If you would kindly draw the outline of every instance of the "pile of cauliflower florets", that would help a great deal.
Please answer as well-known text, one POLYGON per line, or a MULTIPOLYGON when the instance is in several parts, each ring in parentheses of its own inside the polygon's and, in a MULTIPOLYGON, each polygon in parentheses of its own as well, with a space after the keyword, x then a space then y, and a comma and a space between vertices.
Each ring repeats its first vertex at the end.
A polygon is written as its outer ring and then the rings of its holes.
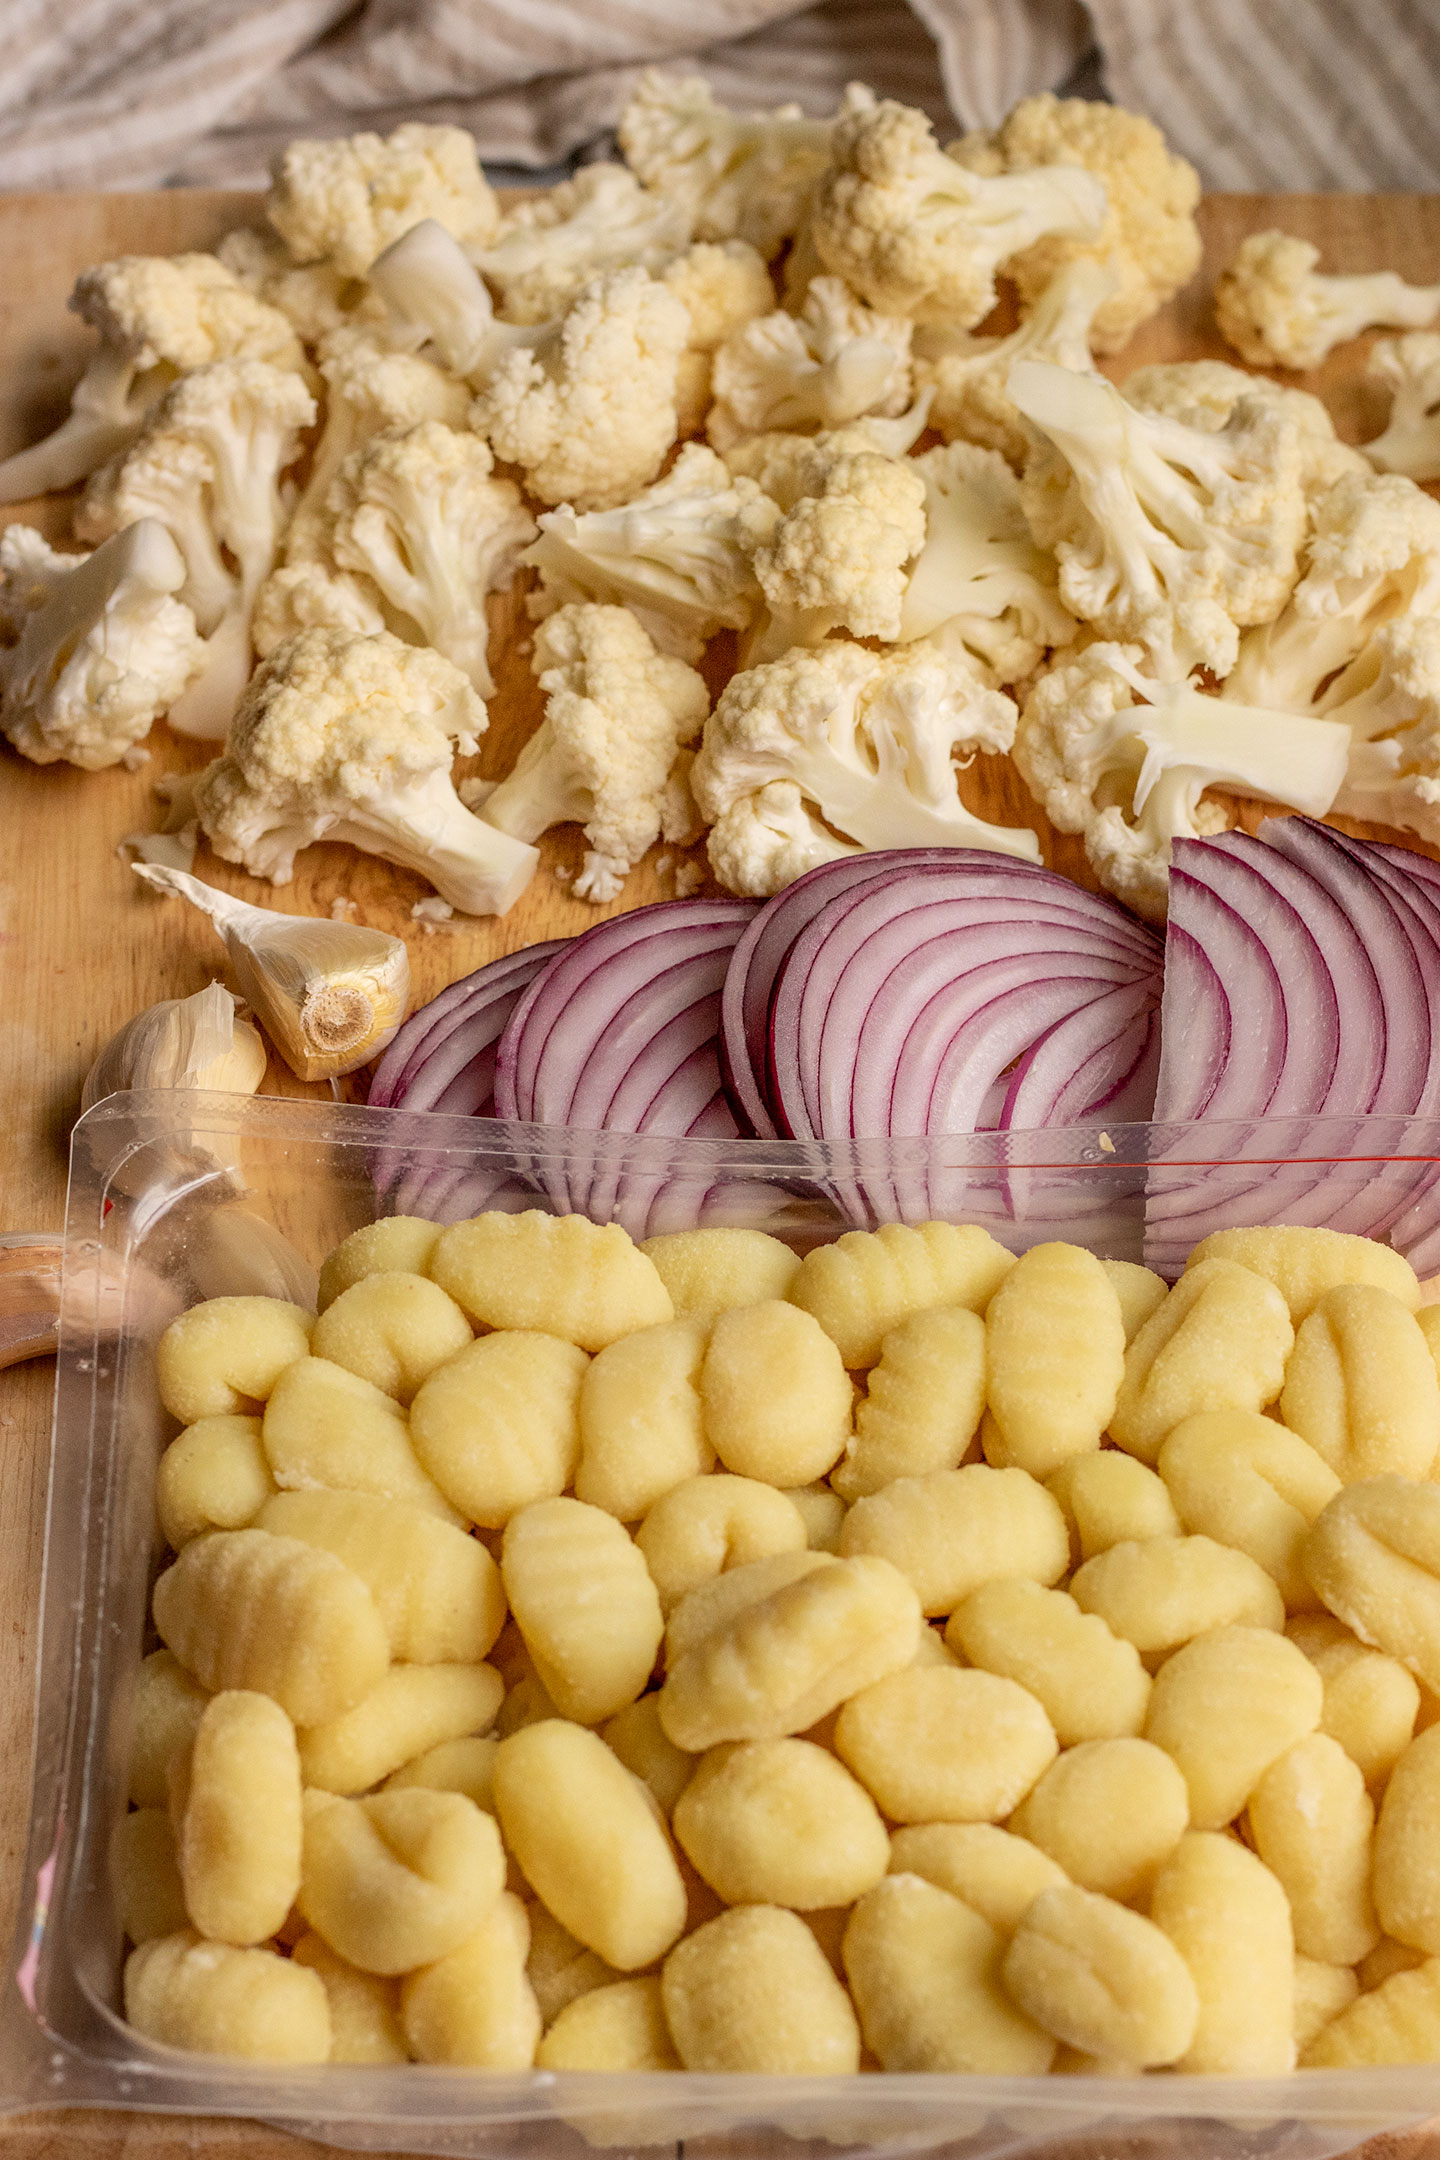
POLYGON ((0 467, 1 500, 84 482, 70 555, 16 524, 0 538, 0 728, 25 756, 90 768, 137 760, 153 720, 224 746, 184 799, 219 856, 281 882, 308 841, 338 838, 419 871, 454 909, 503 913, 536 871, 540 834, 572 820, 585 829, 576 894, 608 902, 653 843, 707 841, 712 871, 734 893, 770 895, 818 862, 871 847, 968 845, 1038 859, 1035 832, 985 823, 962 802, 958 774, 978 752, 1009 753, 1054 826, 1081 836, 1100 881, 1147 916, 1162 916, 1171 841, 1228 823, 1216 785, 1322 815, 1332 808, 1440 838, 1440 507, 1414 483, 1440 473, 1440 335, 1416 329, 1440 310, 1440 289, 1317 274, 1315 249, 1280 232, 1254 236, 1219 281, 1217 319, 1252 364, 1307 366, 1368 324, 1412 328, 1372 363, 1396 393, 1389 429, 1365 454, 1342 445, 1317 398, 1212 360, 1144 368, 1117 390, 1096 368, 1197 271, 1197 178, 1148 121, 1108 104, 1030 97, 998 129, 939 148, 925 115, 853 86, 833 120, 726 111, 700 81, 647 74, 619 123, 622 163, 592 165, 539 199, 502 211, 462 130, 435 125, 291 146, 278 162, 265 231, 233 232, 213 254, 121 258, 85 273, 71 302, 101 338, 61 428, 0 467), (505 779, 453 785, 453 756, 477 747, 493 690, 486 599, 525 569, 544 720, 505 779), (723 633, 735 660, 715 707, 698 663, 723 633), (979 335, 1004 278, 1019 301, 1019 328, 979 335))

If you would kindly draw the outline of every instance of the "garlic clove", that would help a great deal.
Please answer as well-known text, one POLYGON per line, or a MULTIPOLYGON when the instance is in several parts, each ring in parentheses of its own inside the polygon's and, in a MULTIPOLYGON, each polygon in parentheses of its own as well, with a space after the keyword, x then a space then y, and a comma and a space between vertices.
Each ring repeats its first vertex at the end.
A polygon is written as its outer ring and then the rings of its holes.
POLYGON ((336 919, 286 916, 242 902, 192 876, 158 864, 134 863, 134 873, 158 891, 188 900, 210 917, 224 941, 241 991, 291 1069, 304 1082, 339 1077, 369 1062, 388 1044, 404 1019, 409 997, 409 960, 402 940, 367 927, 336 919))
POLYGON ((202 1089, 254 1095, 264 1077, 269 1057, 257 1028, 236 1016, 236 998, 219 983, 213 983, 188 998, 163 1001, 134 1016, 108 1043, 91 1066, 81 1094, 82 1112, 114 1092, 153 1089, 202 1089))

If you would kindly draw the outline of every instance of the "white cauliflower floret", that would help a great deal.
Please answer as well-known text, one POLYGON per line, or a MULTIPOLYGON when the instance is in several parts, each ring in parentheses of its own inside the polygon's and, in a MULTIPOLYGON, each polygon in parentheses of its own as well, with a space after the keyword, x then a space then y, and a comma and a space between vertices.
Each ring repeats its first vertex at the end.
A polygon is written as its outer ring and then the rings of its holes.
POLYGON ((678 363, 689 334, 689 316, 681 300, 636 267, 597 278, 586 285, 568 314, 530 351, 511 351, 500 363, 471 408, 471 424, 488 438, 499 456, 524 468, 530 490, 547 503, 571 502, 580 509, 606 508, 625 501, 654 478, 677 433, 675 390, 678 363))
POLYGON ((1350 734, 1338 724, 1289 713, 1239 708, 1203 694, 1189 681, 1156 681, 1140 673, 1145 655, 1138 645, 1097 642, 1071 658, 1063 656, 1031 688, 1014 742, 1014 760, 1032 793, 1059 832, 1083 835, 1087 859, 1103 886, 1148 919, 1164 919, 1172 841, 1216 834, 1234 822, 1226 806, 1203 798, 1211 786, 1229 787, 1321 818, 1331 806, 1344 774, 1350 734))
POLYGON ((625 167, 607 162, 582 167, 574 177, 511 210, 494 241, 468 250, 472 262, 496 290, 506 318, 514 323, 537 324, 564 312, 591 276, 634 264, 656 272, 690 243, 691 221, 686 206, 667 193, 647 191, 625 167))
POLYGON ((1365 456, 1338 440, 1329 411, 1317 396, 1215 360, 1153 364, 1131 373, 1121 386, 1125 400, 1139 410, 1168 415, 1190 426, 1213 432, 1223 427, 1242 398, 1269 404, 1291 416, 1299 430, 1305 494, 1314 502, 1324 495, 1345 472, 1367 472, 1365 456))
POLYGON ((328 549, 329 524, 326 509, 329 491, 347 459, 380 431, 436 421, 456 428, 463 425, 470 398, 466 385, 426 358, 390 349, 371 329, 357 325, 331 332, 321 343, 318 362, 326 390, 324 426, 312 459, 310 474, 286 535, 285 558, 288 565, 324 557, 328 549))
POLYGON ((622 607, 572 603, 546 619, 536 634, 533 664, 546 701, 544 722, 524 747, 510 775, 484 797, 480 816, 506 833, 531 842, 557 823, 581 822, 589 847, 572 889, 578 897, 599 903, 618 898, 628 871, 658 838, 679 842, 694 837, 693 806, 677 826, 673 814, 684 793, 672 786, 678 755, 699 733, 710 707, 705 683, 692 668, 657 650, 633 615, 622 607))
POLYGON ((839 428, 872 412, 888 418, 904 412, 910 397, 912 324, 906 318, 881 316, 858 301, 840 278, 820 277, 812 282, 797 315, 779 309, 750 322, 719 347, 713 366, 714 403, 706 429, 712 443, 722 451, 747 436, 769 431, 839 428))
POLYGON ((1115 280, 1107 266, 1084 258, 1062 267, 1016 332, 1004 337, 975 338, 967 333, 922 326, 915 338, 915 380, 934 389, 928 421, 948 441, 961 439, 999 451, 1018 469, 1023 467, 1033 442, 1008 393, 1009 370, 1016 359, 1034 359, 1083 373, 1093 371, 1090 339, 1095 314, 1115 280))
POLYGON ((483 246, 496 234, 501 215, 498 203, 480 168, 473 136, 459 127, 408 122, 385 138, 369 132, 326 140, 295 140, 277 158, 266 213, 298 264, 327 260, 341 277, 362 278, 383 249, 422 219, 434 219, 464 245, 483 246))
POLYGON ((1045 235, 1092 240, 1101 230, 1107 207, 1104 184, 1075 165, 1052 165, 993 179, 970 173, 937 148, 928 118, 917 109, 888 101, 847 114, 835 123, 832 160, 817 189, 810 233, 821 262, 878 310, 964 330, 978 323, 996 302, 995 275, 1001 265, 1045 235))
POLYGON ((1084 167, 1104 184, 1107 208, 1099 233, 1090 239, 1050 235, 1036 241, 1004 265, 1027 307, 1037 305, 1056 275, 1073 261, 1090 258, 1113 272, 1116 285, 1099 306, 1090 337, 1095 352, 1114 352, 1193 276, 1201 260, 1201 244, 1194 214, 1200 195, 1200 177, 1186 161, 1170 151, 1159 128, 1147 118, 1106 102, 1044 94, 1023 99, 994 134, 969 135, 948 146, 948 154, 967 168, 985 174, 1018 174, 1054 164, 1084 167))
POLYGON ((925 482, 915 465, 866 448, 850 449, 844 430, 837 436, 815 438, 808 472, 791 465, 801 490, 791 506, 774 496, 751 505, 742 522, 753 544, 752 563, 766 602, 767 614, 745 656, 746 665, 777 658, 796 645, 816 645, 838 628, 858 636, 892 640, 899 636, 907 566, 925 542, 925 482))
POLYGON ((867 848, 970 845, 1038 861, 1039 844, 1031 830, 994 827, 970 813, 960 801, 956 768, 980 750, 1004 751, 1013 739, 1017 710, 1010 699, 987 687, 969 664, 924 642, 884 654, 836 641, 747 670, 730 679, 710 719, 691 776, 696 802, 713 827, 709 842, 711 865, 731 890, 763 896, 807 866, 804 828, 798 832, 790 798, 759 797, 776 783, 790 783, 830 828, 867 848), (776 842, 777 816, 788 828, 776 842))
POLYGON ((831 122, 807 119, 797 105, 782 106, 769 113, 735 113, 718 104, 702 77, 674 77, 648 68, 640 79, 618 123, 618 143, 628 164, 645 184, 683 208, 701 240, 746 239, 769 259, 802 224, 813 187, 829 158, 831 122))
POLYGON ((660 650, 693 662, 720 627, 744 629, 763 602, 745 541, 746 519, 763 499, 754 481, 732 477, 722 459, 701 444, 684 444, 669 474, 619 508, 580 514, 567 504, 540 515, 540 537, 521 560, 539 570, 541 583, 527 604, 533 617, 582 599, 628 607, 660 650))
POLYGON ((126 527, 89 556, 58 553, 31 527, 12 524, 0 537, 0 640, 0 729, 17 750, 39 764, 63 760, 91 771, 127 761, 154 721, 179 698, 204 661, 204 648, 190 610, 175 597, 186 580, 185 562, 164 526, 147 519, 126 527))
POLYGON ((258 657, 267 658, 281 643, 307 629, 323 626, 365 635, 388 627, 378 591, 369 578, 355 576, 319 559, 308 559, 276 569, 260 589, 252 619, 252 641, 258 657))
POLYGON ((204 669, 170 711, 171 726, 204 739, 222 738, 251 668, 251 616, 260 588, 274 568, 287 514, 280 477, 298 454, 300 430, 315 419, 315 404, 299 375, 252 360, 224 360, 188 372, 168 390, 134 445, 93 477, 75 524, 80 537, 97 541, 148 515, 166 525, 186 562, 187 576, 182 595, 207 643, 204 669))
POLYGON ((460 670, 428 648, 410 646, 385 632, 363 637, 324 628, 308 630, 277 649, 257 670, 236 713, 225 752, 198 779, 193 800, 202 827, 218 855, 280 885, 290 881, 297 851, 318 839, 343 841, 416 872, 455 908, 470 914, 504 914, 528 884, 539 861, 536 850, 475 819, 457 797, 450 777, 454 752, 472 753, 487 724, 485 708, 460 670))
POLYGON ((1161 415, 1138 412, 1104 379, 1022 360, 1011 373, 1011 396, 1049 443, 1026 470, 1021 494, 1035 540, 1058 557, 1060 595, 1072 612, 1111 638, 1134 638, 1146 646, 1160 675, 1179 680, 1198 664, 1223 676, 1234 663, 1239 627, 1267 621, 1279 612, 1296 580, 1307 515, 1298 427, 1286 413, 1261 400, 1241 400, 1222 429, 1202 430, 1161 415))
POLYGON ((1414 832, 1433 844, 1440 836, 1440 617, 1402 618, 1378 629, 1371 645, 1372 676, 1349 697, 1327 709, 1331 718, 1350 727, 1353 743, 1344 783, 1333 805, 1340 813, 1414 832))
POLYGON ((944 649, 964 651, 994 685, 1013 683, 1031 671, 1048 648, 1069 643, 1077 625, 1059 600, 1054 559, 1034 545, 1022 509, 1019 482, 1000 454, 963 441, 926 452, 913 461, 926 486, 926 537, 906 583, 898 636, 902 643, 928 637, 944 649))
POLYGON ((1301 370, 1317 367, 1337 345, 1375 326, 1418 328, 1429 324, 1440 311, 1440 286, 1412 287, 1392 270, 1344 277, 1318 274, 1319 250, 1314 245, 1277 229, 1248 236, 1216 282, 1215 317, 1222 336, 1254 366, 1279 365, 1301 370))
POLYGON ((1417 332, 1399 339, 1379 341, 1370 354, 1367 371, 1371 378, 1388 385, 1393 394, 1388 423, 1383 434, 1363 446, 1363 456, 1379 471, 1404 475, 1419 483, 1440 479, 1440 333, 1417 332))
POLYGON ((247 226, 225 235, 216 248, 217 257, 253 295, 281 311, 304 344, 315 345, 330 331, 358 321, 383 322, 387 314, 383 302, 360 280, 343 276, 328 261, 297 266, 279 237, 247 226))
POLYGON ((428 644, 461 669, 482 696, 492 693, 485 595, 510 583, 519 551, 535 537, 536 526, 513 482, 493 477, 493 456, 483 440, 432 421, 406 431, 385 432, 347 460, 330 491, 334 559, 341 569, 368 580, 418 643, 428 644))
POLYGON ((689 338, 678 367, 676 393, 679 434, 686 437, 702 428, 712 397, 713 356, 722 344, 749 322, 774 310, 775 289, 763 256, 747 242, 733 239, 722 242, 698 242, 676 257, 661 271, 662 282, 685 304, 690 321, 689 338))
POLYGON ((712 828, 708 841, 708 856, 718 881, 730 891, 762 897, 772 896, 819 864, 864 852, 857 844, 843 841, 807 809, 799 785, 790 781, 770 781, 752 794, 741 796, 712 828))
POLYGON ((254 295, 213 254, 193 253, 173 257, 126 256, 94 266, 79 277, 68 305, 101 335, 102 344, 73 391, 69 416, 49 437, 0 463, 0 503, 23 500, 82 480, 136 438, 148 414, 181 372, 225 358, 251 358, 303 373, 306 354, 286 317, 254 295))
POLYGON ((1273 622, 1248 634, 1221 694, 1247 704, 1300 711, 1325 710, 1344 701, 1374 668, 1368 651, 1376 631, 1388 621, 1431 614, 1440 608, 1440 506, 1405 477, 1362 473, 1343 476, 1319 506, 1302 577, 1288 605, 1273 622))

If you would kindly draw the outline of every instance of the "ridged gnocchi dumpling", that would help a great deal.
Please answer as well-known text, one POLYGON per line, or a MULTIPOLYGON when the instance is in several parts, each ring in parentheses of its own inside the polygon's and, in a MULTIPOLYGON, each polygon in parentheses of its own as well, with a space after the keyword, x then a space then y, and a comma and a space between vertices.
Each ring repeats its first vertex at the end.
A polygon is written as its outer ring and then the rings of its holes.
POLYGON ((1153 1466, 1166 1436, 1185 1418, 1203 1410, 1236 1409, 1260 1412, 1279 1397, 1295 1335, 1284 1299, 1274 1284, 1229 1260, 1215 1258, 1186 1271, 1131 1342, 1109 1432, 1121 1448, 1153 1466))
POLYGON ((506 1865, 495 1820, 458 1793, 413 1788, 353 1800, 310 1790, 304 1798, 304 1838, 299 1910, 308 1924, 342 1957, 360 1970, 385 1976, 404 1974, 447 1955, 477 1932, 502 1892, 506 1865))
POLYGON ((192 1538, 214 1529, 238 1529, 251 1525, 276 1487, 261 1440, 261 1421, 257 1416, 225 1415, 203 1418, 186 1428, 167 1448, 157 1469, 156 1506, 160 1529, 167 1543, 176 1553, 192 1538))
POLYGON ((801 1264, 798 1256, 780 1240, 755 1229, 719 1226, 658 1235, 644 1241, 639 1249, 653 1263, 669 1295, 678 1317, 708 1324, 723 1310, 787 1296, 801 1264))
POLYGON ((613 1715, 644 1692, 664 1634, 659 1599, 639 1548, 612 1515, 575 1499, 561 1498, 538 1502, 512 1517, 505 1532, 501 1568, 509 1605, 545 1690, 563 1716, 591 1726, 613 1715))
POLYGON ((841 1551, 847 1558, 869 1553, 886 1559, 910 1580, 927 1615, 948 1615, 982 1583, 1001 1577, 1028 1575, 1047 1586, 1056 1582, 1069 1566, 1069 1538, 1062 1511, 1043 1486, 1021 1469, 972 1464, 954 1470, 898 1480, 851 1507, 842 1530, 841 1551))
POLYGON ((684 1319, 636 1332, 600 1350, 584 1373, 579 1398, 579 1457, 574 1476, 575 1497, 610 1513, 622 1523, 638 1522, 663 1495, 689 1479, 703 1476, 713 1468, 716 1455, 705 1434, 699 1383, 707 1332, 697 1321, 684 1319))
POLYGON ((1180 1953, 1195 1986, 1199 2011, 1191 2042, 1176 2067, 1188 2073, 1268 2076, 1294 2068, 1294 1942, 1289 1905, 1280 1883, 1260 1859, 1236 1840, 1209 1831, 1187 1833, 1156 1879, 1150 1902, 1150 1918, 1180 1953))
POLYGON ((436 1745, 484 1733, 494 1721, 503 1696, 503 1682, 493 1667, 485 1664, 392 1664, 373 1690, 338 1718, 310 1726, 300 1737, 300 1760, 307 1786, 348 1796, 364 1792, 436 1745))
POLYGON ((1413 1312, 1421 1297, 1414 1271, 1402 1256, 1372 1238, 1317 1227, 1279 1226, 1217 1231, 1198 1243, 1187 1258, 1187 1274, 1214 1257, 1235 1262, 1276 1284, 1297 1329, 1328 1291, 1343 1285, 1370 1284, 1385 1290, 1413 1312))
POLYGON ((211 1299, 182 1313, 165 1330, 156 1349, 157 1381, 164 1406, 186 1426, 206 1417, 250 1413, 268 1398, 283 1371, 308 1353, 313 1317, 301 1308, 273 1298, 241 1296, 211 1299))
POLYGON ((676 2051, 687 2070, 708 2073, 754 2072, 781 2075, 835 2075, 858 2069, 861 2036, 852 2004, 804 1920, 787 1909, 751 1905, 728 1910, 691 1933, 670 1955, 660 1975, 664 2010, 676 2051))
POLYGON ((169 2046, 278 2064, 323 2063, 329 2059, 331 2035, 327 1993, 318 1975, 266 1948, 242 1948, 208 1941, 189 1931, 149 1941, 132 1951, 123 1972, 125 2017, 142 2036, 169 2046))
POLYGON ((852 1231, 806 1255, 787 1295, 794 1304, 813 1314, 837 1346, 848 1370, 866 1370, 880 1359, 883 1338, 905 1318, 935 1306, 964 1306, 982 1315, 995 1290, 1014 1263, 1013 1257, 981 1228, 930 1222, 915 1226, 888 1224, 873 1232, 852 1231))
POLYGON ((1134 1645, 1113 1633, 1098 1615, 1084 1613, 1072 1597, 1024 1577, 1009 1577, 982 1584, 953 1613, 944 1632, 947 1643, 976 1667, 1017 1681, 1042 1703, 1062 1746, 1141 1732, 1152 1685, 1134 1645))
POLYGON ((782 1552, 805 1551, 808 1543, 805 1521, 793 1501, 784 1493, 758 1480, 722 1475, 686 1479, 655 1502, 634 1535, 667 1615, 688 1592, 727 1571, 782 1552))
POLYGON ((700 1874, 727 1904, 768 1904, 807 1910, 846 1907, 884 1876, 889 1860, 889 1839, 879 1813, 864 1787, 825 1749, 798 1738, 781 1738, 716 1748, 701 1758, 675 1806, 673 1829, 680 1846, 700 1874))
POLYGON ((831 1483, 847 1504, 879 1491, 895 1479, 957 1469, 977 1430, 986 1400, 985 1323, 964 1306, 941 1306, 910 1316, 884 1336, 866 1395, 856 1407, 854 1436, 843 1459, 832 1472, 831 1483))
POLYGON ((492 1648, 505 1621, 506 1603, 498 1567, 489 1552, 475 1539, 412 1503, 362 1493, 320 1490, 279 1494, 262 1508, 257 1527, 331 1552, 366 1583, 384 1622, 393 1658, 413 1664, 478 1662, 492 1648))
POLYGON ((431 1372, 470 1343, 474 1333, 459 1306, 435 1283, 420 1273, 397 1271, 371 1273, 339 1293, 317 1320, 310 1344, 312 1353, 356 1373, 405 1406, 431 1372))
POLYGON ((803 1485, 826 1474, 840 1457, 850 1436, 853 1390, 838 1350, 812 1315, 782 1300, 774 1300, 722 1312, 713 1324, 699 1379, 706 1437, 728 1470, 784 1488, 803 1485))
POLYGON ((489 1213, 445 1229, 431 1252, 427 1272, 473 1320, 493 1329, 539 1330, 593 1352, 638 1329, 674 1320, 674 1306, 656 1268, 619 1225, 598 1226, 577 1215, 554 1217, 531 1209, 517 1214, 489 1213))
POLYGON ((1007 1994, 998 1976, 1003 1937, 978 1912, 919 1874, 899 1872, 890 1876, 859 1899, 846 1927, 843 1948, 845 1969, 868 2047, 887 2071, 952 2072, 1021 2076, 1048 2071, 1055 2053, 1055 2040, 1032 2022, 1007 1994))
POLYGON ((364 1378, 320 1357, 306 1357, 290 1366, 277 1383, 263 1416, 262 1440, 276 1486, 283 1490, 327 1489, 370 1492, 387 1499, 408 1501, 457 1524, 461 1519, 417 1459, 404 1415, 391 1398, 364 1378))
POLYGON ((1301 1324, 1287 1365, 1279 1412, 1285 1424, 1311 1446, 1345 1485, 1390 1473, 1416 1480, 1429 1477, 1440 1446, 1440 1384, 1430 1346, 1410 1310, 1388 1291, 1364 1283, 1327 1290, 1301 1324))
POLYGON ((401 1991, 403 2028, 410 2048, 419 2061, 494 2070, 518 2070, 530 2067, 541 2035, 541 2014, 525 1971, 530 1931, 523 1904, 506 1892, 499 1897, 477 1929, 452 1950, 405 1978, 401 1991))
POLYGON ((416 1216, 383 1217, 354 1231, 337 1245, 323 1263, 319 1274, 318 1309, 322 1315, 341 1293, 373 1273, 396 1271, 427 1274, 429 1257, 441 1233, 441 1225, 416 1216))
POLYGON ((1201 1534, 1248 1554, 1275 1580, 1289 1613, 1311 1609, 1319 1602, 1302 1565, 1302 1548, 1311 1523, 1341 1488, 1333 1467, 1300 1437, 1268 1417, 1250 1411, 1218 1410, 1195 1414, 1173 1429, 1161 1447, 1157 1465, 1186 1531, 1201 1534))
POLYGON ((987 1399, 994 1431, 986 1446, 986 1460, 1000 1467, 1017 1466, 1042 1479, 1070 1457, 1097 1450, 1112 1416, 1125 1370, 1126 1337, 1119 1297, 1101 1262, 1084 1249, 1061 1242, 1035 1246, 1016 1262, 990 1299, 985 1318, 987 1399))
POLYGON ((265 1942, 282 1927, 299 1891, 302 1835, 301 1768, 294 1727, 284 1711, 264 1694, 238 1690, 219 1693, 207 1705, 196 1732, 189 1766, 186 1801, 178 1838, 178 1864, 191 1924, 209 1939, 248 1947, 265 1942))
POLYGON ((580 1454, 579 1397, 589 1359, 581 1349, 551 1334, 512 1329, 481 1337, 430 1375, 412 1401, 409 1430, 417 1457, 440 1490, 467 1518, 485 1528, 501 1529, 521 1507, 563 1494, 574 1477, 580 1454))
POLYGON ((333 1555, 296 1540, 257 1530, 217 1533, 191 1542, 156 1582, 152 1600, 155 1622, 163 1641, 192 1675, 210 1690, 245 1689, 271 1696, 299 1727, 342 1715, 379 1683, 389 1664, 389 1643, 378 1609, 365 1583, 333 1555))

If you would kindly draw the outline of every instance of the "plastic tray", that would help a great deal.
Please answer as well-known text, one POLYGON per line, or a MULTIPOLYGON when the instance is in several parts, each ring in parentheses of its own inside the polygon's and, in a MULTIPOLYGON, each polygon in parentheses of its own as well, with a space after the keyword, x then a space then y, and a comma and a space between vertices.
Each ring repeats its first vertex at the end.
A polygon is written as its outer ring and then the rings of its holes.
POLYGON ((1309 2073, 1262 2082, 1164 2075, 1130 2080, 872 2075, 842 2080, 466 2072, 422 2067, 277 2069, 173 2052, 144 2042, 118 2016, 122 1946, 108 1875, 109 1842, 125 1807, 129 1714, 157 1551, 153 1520, 154 1465, 173 1429, 155 1395, 152 1346, 172 1313, 200 1297, 247 1290, 302 1296, 326 1250, 351 1229, 396 1205, 450 1220, 486 1205, 580 1207, 643 1229, 703 1220, 757 1223, 809 1245, 880 1214, 981 1219, 1017 1250, 1058 1233, 1114 1258, 1141 1256, 1147 1203, 1167 1239, 1226 1220, 1372 1222, 1423 1247, 1440 1186, 1440 1123, 1355 1118, 1240 1127, 1119 1127, 845 1148, 769 1143, 635 1140, 306 1102, 152 1093, 109 1098, 80 1121, 74 1136, 37 1696, 34 1798, 18 1939, 0 2013, 0 2107, 99 2106, 264 2119, 344 2148, 563 2160, 599 2144, 743 2157, 809 2143, 816 2153, 953 2150, 971 2160, 1035 2153, 1139 2154, 1160 2146, 1213 2160, 1270 2153, 1323 2160, 1381 2129, 1440 2114, 1440 2067, 1309 2073))

